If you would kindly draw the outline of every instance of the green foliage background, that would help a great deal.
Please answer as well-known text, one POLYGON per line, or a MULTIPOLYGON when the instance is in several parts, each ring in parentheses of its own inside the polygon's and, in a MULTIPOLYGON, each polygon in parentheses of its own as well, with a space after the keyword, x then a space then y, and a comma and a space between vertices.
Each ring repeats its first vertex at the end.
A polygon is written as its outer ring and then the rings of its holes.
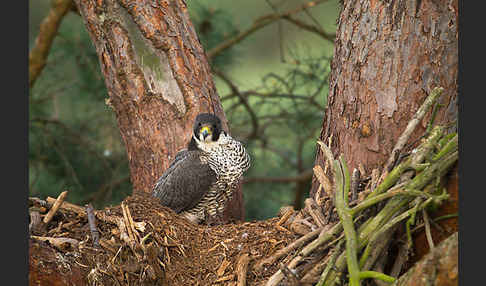
MULTIPOLYGON (((79 204, 91 202, 98 208, 118 203, 131 192, 126 154, 117 126, 114 114, 105 102, 108 96, 100 70, 97 56, 81 18, 74 13, 69 13, 63 21, 48 58, 48 63, 29 94, 29 196, 45 197, 50 196, 55 197, 63 190, 69 189, 69 201, 79 204)), ((252 158, 252 166, 245 177, 271 177, 294 176, 298 174, 298 142, 302 142, 301 168, 308 169, 313 166, 316 141, 318 137, 326 103, 328 89, 325 81, 330 70, 329 64, 333 47, 332 43, 282 20, 279 34, 279 24, 274 23, 260 30, 212 60, 212 66, 228 75, 241 91, 254 91, 265 94, 297 94, 303 97, 315 96, 316 105, 290 98, 250 96, 249 103, 264 125, 268 125, 260 138, 245 142, 252 158)), ((227 38, 249 27, 256 18, 274 12, 266 2, 257 0, 247 1, 188 1, 190 14, 204 48, 208 50, 227 38)), ((262 219, 274 216, 282 205, 292 204, 294 200, 295 183, 282 184, 270 183, 249 183, 244 186, 245 207, 247 220, 262 219)), ((235 96, 230 96, 230 89, 224 81, 215 76, 215 82, 234 137, 243 138, 251 131, 250 116, 235 96)), ((335 23, 339 10, 337 1, 330 1, 309 10, 315 20, 328 32, 335 32, 335 23)), ((29 46, 33 46, 42 18, 47 14, 50 2, 46 0, 30 0, 29 5, 29 46)), ((282 2, 278 11, 283 11, 308 1, 272 1, 276 4, 282 2)), ((304 12, 295 17, 313 23, 304 12)))

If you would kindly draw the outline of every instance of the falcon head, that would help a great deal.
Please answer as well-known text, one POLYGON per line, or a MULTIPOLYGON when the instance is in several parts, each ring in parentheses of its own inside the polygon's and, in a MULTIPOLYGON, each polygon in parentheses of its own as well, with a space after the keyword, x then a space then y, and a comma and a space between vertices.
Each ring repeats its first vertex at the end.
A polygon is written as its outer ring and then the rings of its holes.
POLYGON ((193 128, 193 138, 200 144, 207 144, 218 141, 222 132, 224 135, 224 131, 222 129, 221 121, 216 115, 208 113, 201 113, 196 117, 195 122, 193 128))

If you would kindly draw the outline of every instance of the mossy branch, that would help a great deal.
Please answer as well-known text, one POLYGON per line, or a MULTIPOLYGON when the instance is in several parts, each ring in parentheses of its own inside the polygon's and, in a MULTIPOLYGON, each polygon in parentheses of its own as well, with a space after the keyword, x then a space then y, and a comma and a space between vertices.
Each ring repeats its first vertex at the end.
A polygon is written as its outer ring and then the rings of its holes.
POLYGON ((396 155, 399 154, 407 142, 416 127, 420 122, 428 111, 434 104, 443 92, 443 87, 437 87, 432 90, 423 103, 411 119, 402 133, 398 139, 385 166, 385 170, 389 170, 395 163, 396 155))
POLYGON ((391 283, 395 282, 396 278, 392 277, 382 273, 374 271, 361 271, 359 275, 360 279, 368 279, 366 278, 378 279, 385 282, 391 283))
POLYGON ((336 260, 339 254, 341 254, 341 248, 344 241, 342 240, 341 240, 334 249, 332 254, 328 261, 328 262, 325 268, 321 274, 320 278, 316 286, 322 286, 326 285, 324 284, 328 275, 330 271, 334 266, 336 262, 336 260))
MULTIPOLYGON (((351 245, 351 251, 358 253, 364 248, 363 253, 357 267, 352 266, 353 270, 349 269, 348 247, 339 254, 334 253, 333 256, 337 256, 334 265, 321 276, 320 285, 334 285, 336 279, 340 272, 347 266, 350 273, 350 285, 356 281, 351 282, 351 272, 355 273, 357 269, 367 261, 372 246, 383 233, 408 217, 415 215, 417 211, 424 209, 431 203, 440 203, 449 196, 445 193, 438 195, 432 195, 431 190, 435 189, 434 179, 442 177, 458 159, 456 136, 448 136, 449 140, 440 145, 437 144, 443 135, 443 128, 437 125, 425 140, 412 154, 407 160, 396 167, 391 171, 379 187, 383 189, 370 196, 355 207, 347 210, 353 216, 381 201, 391 198, 379 213, 362 224, 357 233, 358 246, 351 245), (414 178, 401 176, 406 170, 421 170, 414 178), (412 208, 407 210, 407 206, 414 198, 418 198, 417 204, 412 208), (428 157, 434 158, 433 162, 422 163, 428 157), (402 178, 407 179, 399 185, 393 186, 402 178), (443 147, 436 153, 441 155, 432 154, 438 146, 443 147)), ((339 169, 338 161, 335 159, 332 170, 336 186, 335 199, 338 215, 344 204, 344 197, 346 193, 344 172, 339 169)), ((327 158, 333 160, 331 150, 321 142, 321 147, 327 158)), ((345 230, 346 242, 348 242, 348 237, 345 230)), ((366 272, 365 277, 370 274, 366 272)))
MULTIPOLYGON (((338 241, 338 245, 329 255, 327 264, 321 275, 317 285, 334 285, 339 282, 340 276, 347 269, 350 286, 356 286, 361 284, 361 280, 369 278, 378 279, 390 283, 395 281, 394 277, 374 271, 367 271, 375 262, 376 255, 380 254, 381 250, 371 256, 371 250, 378 247, 387 248, 383 244, 388 242, 391 236, 382 236, 387 232, 393 232, 403 220, 411 217, 407 225, 407 234, 411 234, 410 227, 418 211, 423 211, 429 204, 440 204, 449 197, 445 191, 437 195, 434 190, 438 189, 441 179, 458 159, 458 135, 444 135, 444 126, 434 126, 420 145, 411 152, 407 159, 400 163, 392 169, 385 169, 382 175, 383 180, 368 196, 353 208, 348 207, 348 195, 350 187, 350 175, 345 161, 341 155, 339 160, 335 159, 330 148, 324 142, 318 141, 322 151, 331 168, 333 183, 334 194, 332 198, 340 220, 328 233, 321 233, 318 238, 304 247, 288 265, 289 269, 294 269, 307 256, 320 246, 326 245, 326 248, 338 241), (362 216, 358 216, 362 211, 384 201, 385 205, 373 216, 366 220, 355 230, 355 224, 362 216), (339 246, 345 242, 344 250, 339 246), (409 204, 414 200, 414 205, 409 204), (344 236, 345 240, 340 239, 344 236)), ((443 89, 439 88, 434 90, 412 120, 415 122, 424 115, 440 95, 443 89)), ((278 271, 270 279, 266 285, 277 285, 284 277, 282 273, 278 271)), ((401 150, 400 143, 397 150, 401 150)))
POLYGON ((433 151, 438 141, 443 134, 443 128, 440 126, 436 126, 431 132, 430 136, 417 148, 413 151, 411 156, 406 160, 393 169, 385 178, 381 184, 367 197, 370 198, 380 194, 390 189, 400 178, 403 173, 407 170, 414 168, 422 163, 428 154, 433 151))
POLYGON ((335 160, 333 165, 335 176, 335 197, 336 209, 343 227, 344 234, 346 239, 346 257, 349 275, 349 286, 356 286, 360 285, 359 273, 360 272, 357 255, 358 251, 358 241, 353 222, 353 217, 350 210, 347 205, 347 200, 349 189, 349 173, 347 169, 346 164, 341 156, 339 161, 335 160))

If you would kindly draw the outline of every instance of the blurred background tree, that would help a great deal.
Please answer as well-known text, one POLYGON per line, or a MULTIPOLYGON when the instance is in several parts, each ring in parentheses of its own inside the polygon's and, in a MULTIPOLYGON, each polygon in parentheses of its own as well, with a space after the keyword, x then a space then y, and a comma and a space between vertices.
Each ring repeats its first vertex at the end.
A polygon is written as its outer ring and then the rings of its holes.
MULTIPOLYGON (((247 220, 268 218, 274 216, 282 205, 293 205, 300 208, 309 191, 315 154, 315 143, 318 138, 326 103, 336 18, 339 11, 338 1, 229 1, 187 1, 191 18, 211 63, 217 88, 234 137, 244 141, 252 157, 252 166, 246 174, 243 187, 247 220)), ((80 16, 73 10, 64 17, 50 50, 46 65, 29 92, 29 196, 55 196, 65 189, 70 191, 69 200, 77 204, 93 203, 97 208, 118 203, 131 192, 127 157, 112 110, 105 103, 107 93, 97 56, 80 16)), ((29 1, 29 47, 33 47, 42 20, 50 10, 50 1, 29 1)))

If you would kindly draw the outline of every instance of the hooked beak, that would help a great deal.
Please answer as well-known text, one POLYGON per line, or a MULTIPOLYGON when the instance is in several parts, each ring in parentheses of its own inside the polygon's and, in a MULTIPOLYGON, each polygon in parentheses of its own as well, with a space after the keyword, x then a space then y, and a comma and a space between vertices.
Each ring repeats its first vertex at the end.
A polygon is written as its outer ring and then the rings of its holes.
POLYGON ((211 132, 210 127, 206 126, 205 125, 202 129, 201 127, 200 133, 203 137, 204 141, 205 140, 207 136, 211 134, 211 132))

